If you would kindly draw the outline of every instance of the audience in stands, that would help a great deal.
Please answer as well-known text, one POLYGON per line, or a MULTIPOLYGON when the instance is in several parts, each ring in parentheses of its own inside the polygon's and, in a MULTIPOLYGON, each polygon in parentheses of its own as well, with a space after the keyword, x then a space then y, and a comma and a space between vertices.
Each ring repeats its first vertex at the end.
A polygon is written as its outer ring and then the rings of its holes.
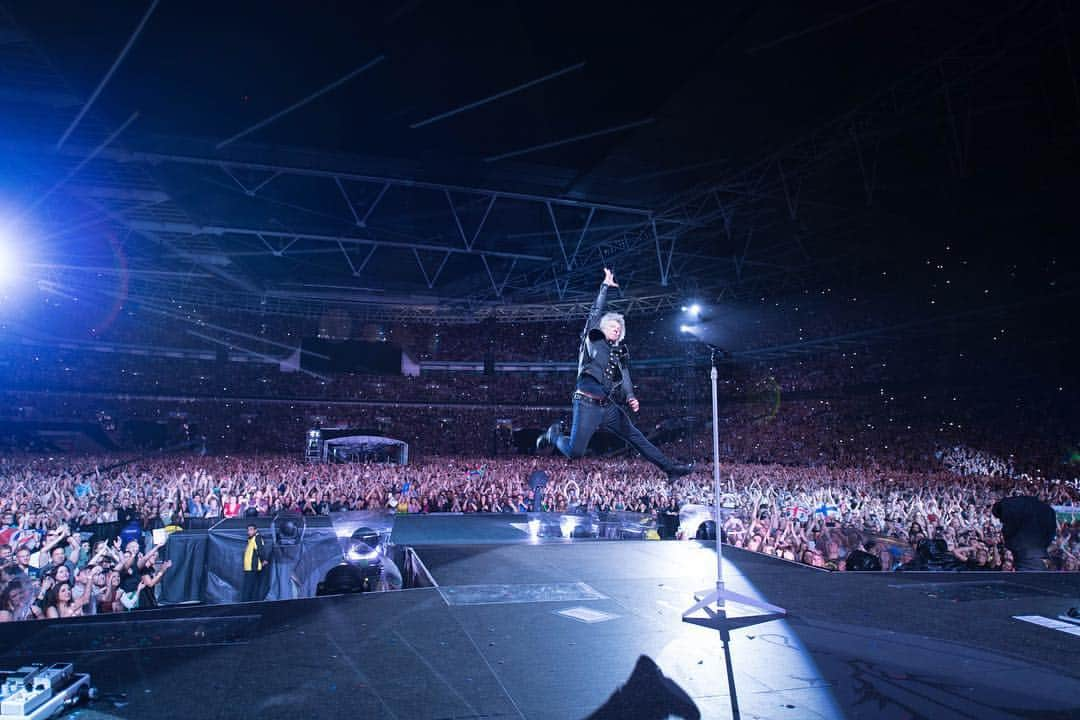
MULTIPOLYGON (((103 521, 138 519, 145 530, 183 522, 188 510, 220 506, 225 516, 269 515, 286 509, 311 515, 352 510, 390 510, 401 513, 462 512, 513 512, 531 509, 532 495, 526 479, 533 470, 546 469, 550 478, 541 509, 548 511, 622 511, 653 513, 670 506, 674 492, 682 503, 708 504, 712 497, 711 468, 707 465, 672 488, 639 460, 591 459, 575 464, 551 457, 441 457, 406 466, 379 464, 312 465, 280 456, 206 457, 177 455, 121 462, 116 457, 61 458, 10 456, 0 461, 0 494, 5 500, 1 556, 4 560, 0 620, 64 617, 154 607, 154 590, 170 564, 157 562, 158 547, 142 551, 138 542, 97 542, 91 551, 79 531, 103 521)), ((1002 545, 1000 525, 990 513, 992 503, 1005 494, 1037 494, 1052 504, 1069 505, 1080 501, 1077 483, 983 475, 958 476, 945 468, 924 472, 815 466, 735 463, 720 466, 727 511, 722 530, 732 545, 819 567, 844 570, 846 558, 855 551, 875 557, 883 569, 1011 569, 1012 558, 1002 545)), ((1080 522, 1062 522, 1050 553, 1054 570, 1080 570, 1080 522)))
MULTIPOLYGON (((550 421, 550 406, 569 408, 568 369, 483 375, 470 371, 427 371, 419 377, 344 375, 324 378, 253 360, 183 359, 124 348, 118 342, 195 351, 201 344, 164 322, 157 337, 130 311, 108 329, 80 339, 111 347, 109 352, 24 342, 0 343, 0 448, 21 448, 0 455, 0 621, 69 617, 155 607, 155 589, 168 569, 153 546, 92 534, 103 525, 134 522, 144 532, 200 518, 267 516, 286 510, 315 516, 360 509, 405 513, 526 511, 534 505, 527 478, 537 468, 550 474, 540 510, 655 513, 686 504, 713 504, 709 388, 701 357, 661 322, 635 327, 641 348, 661 349, 668 357, 634 356, 637 388, 643 409, 637 425, 658 444, 677 444, 670 454, 699 461, 695 473, 671 486, 648 464, 617 455, 569 463, 560 458, 528 454, 536 432, 550 421), (412 464, 311 465, 299 459, 306 431, 316 425, 358 428, 408 441, 412 464), (82 423, 118 449, 106 455, 81 455, 22 430, 36 423, 82 423), (210 452, 145 455, 147 449, 183 443, 210 452)), ((1019 392, 989 397, 955 383, 927 383, 928 361, 954 377, 979 375, 983 359, 944 348, 935 354, 922 347, 889 349, 849 346, 777 364, 753 358, 724 365, 720 383, 723 533, 731 545, 818 567, 840 570, 1011 570, 1013 561, 989 507, 1002 496, 1030 493, 1056 506, 1080 503, 1076 465, 1066 464, 1074 410, 1053 387, 1036 398, 1019 392)), ((487 341, 491 327, 400 324, 353 328, 343 335, 399 343, 416 360, 565 362, 572 358, 580 322, 499 326, 498 342, 487 341)), ((339 335, 343 328, 250 317, 245 329, 293 348, 305 334, 339 335)), ((1051 570, 1080 571, 1080 520, 1062 520, 1049 551, 1051 570)), ((816 337, 841 334, 857 326, 819 315, 816 337)))

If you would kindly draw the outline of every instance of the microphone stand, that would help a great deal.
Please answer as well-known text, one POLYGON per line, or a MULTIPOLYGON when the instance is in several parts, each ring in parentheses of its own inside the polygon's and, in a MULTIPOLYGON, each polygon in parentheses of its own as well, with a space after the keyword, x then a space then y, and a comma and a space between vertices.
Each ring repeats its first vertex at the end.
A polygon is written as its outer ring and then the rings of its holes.
POLYGON ((682 620, 688 623, 717 630, 722 641, 732 708, 732 717, 736 720, 740 718, 729 645, 731 629, 767 622, 785 617, 786 609, 726 589, 724 584, 721 518, 720 514, 721 496, 719 461, 718 404, 718 379, 717 360, 729 354, 717 346, 706 343, 711 353, 710 363, 711 369, 713 465, 716 551, 717 561, 717 578, 715 588, 694 592, 695 604, 682 613, 682 620), (728 618, 726 603, 749 607, 763 612, 759 614, 728 618))

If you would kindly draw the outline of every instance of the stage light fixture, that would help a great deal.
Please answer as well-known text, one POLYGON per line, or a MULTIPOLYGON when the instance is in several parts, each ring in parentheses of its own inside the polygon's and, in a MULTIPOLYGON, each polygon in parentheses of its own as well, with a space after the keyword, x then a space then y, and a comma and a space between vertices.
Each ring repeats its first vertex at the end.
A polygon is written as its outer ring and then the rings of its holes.
POLYGON ((20 259, 15 249, 14 244, 7 235, 0 235, 0 287, 5 287, 14 283, 19 273, 19 269, 20 259))
POLYGON ((700 305, 695 303, 690 305, 687 312, 694 317, 698 317, 700 314, 702 309, 700 305))
POLYGON ((679 328, 680 332, 686 334, 693 334, 693 326, 686 324, 681 324, 679 328))

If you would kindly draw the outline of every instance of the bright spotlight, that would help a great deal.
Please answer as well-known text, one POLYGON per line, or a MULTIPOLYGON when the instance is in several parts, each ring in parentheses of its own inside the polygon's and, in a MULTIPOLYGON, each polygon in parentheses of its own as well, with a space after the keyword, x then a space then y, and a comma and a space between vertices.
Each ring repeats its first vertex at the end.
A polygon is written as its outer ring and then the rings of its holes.
POLYGON ((20 260, 12 242, 7 238, 0 236, 0 287, 5 287, 13 284, 18 276, 20 260))
POLYGON ((693 326, 686 324, 682 324, 679 328, 680 332, 683 333, 689 334, 693 332, 693 326))
POLYGON ((690 305, 687 311, 689 314, 695 317, 699 316, 701 312, 701 306, 696 303, 691 305, 690 305))

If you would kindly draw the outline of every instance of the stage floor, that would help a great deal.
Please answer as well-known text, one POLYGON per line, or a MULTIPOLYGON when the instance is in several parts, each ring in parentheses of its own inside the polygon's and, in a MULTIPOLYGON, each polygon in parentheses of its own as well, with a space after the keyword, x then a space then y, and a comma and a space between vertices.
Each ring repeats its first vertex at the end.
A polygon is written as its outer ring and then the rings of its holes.
MULTIPOLYGON (((472 517, 459 525, 459 544, 441 542, 452 530, 444 519, 430 527, 435 543, 424 543, 423 526, 413 526, 413 546, 439 587, 386 593, 228 606, 180 607, 123 616, 0 625, 0 669, 28 662, 74 661, 77 671, 90 673, 102 697, 79 711, 79 718, 513 718, 584 718, 627 678, 639 654, 647 654, 695 699, 705 718, 731 718, 731 699, 719 633, 681 622, 680 613, 692 603, 692 593, 715 583, 716 551, 696 542, 621 541, 493 542, 497 528, 481 528, 472 517), (482 544, 465 543, 474 532, 482 544)), ((1080 601, 1080 577, 1060 574, 832 574, 732 549, 725 554, 725 580, 731 589, 788 608, 788 618, 731 630, 730 652, 739 709, 743 718, 1080 718, 1080 636, 1012 618, 1018 615, 1052 618, 1080 601)))

